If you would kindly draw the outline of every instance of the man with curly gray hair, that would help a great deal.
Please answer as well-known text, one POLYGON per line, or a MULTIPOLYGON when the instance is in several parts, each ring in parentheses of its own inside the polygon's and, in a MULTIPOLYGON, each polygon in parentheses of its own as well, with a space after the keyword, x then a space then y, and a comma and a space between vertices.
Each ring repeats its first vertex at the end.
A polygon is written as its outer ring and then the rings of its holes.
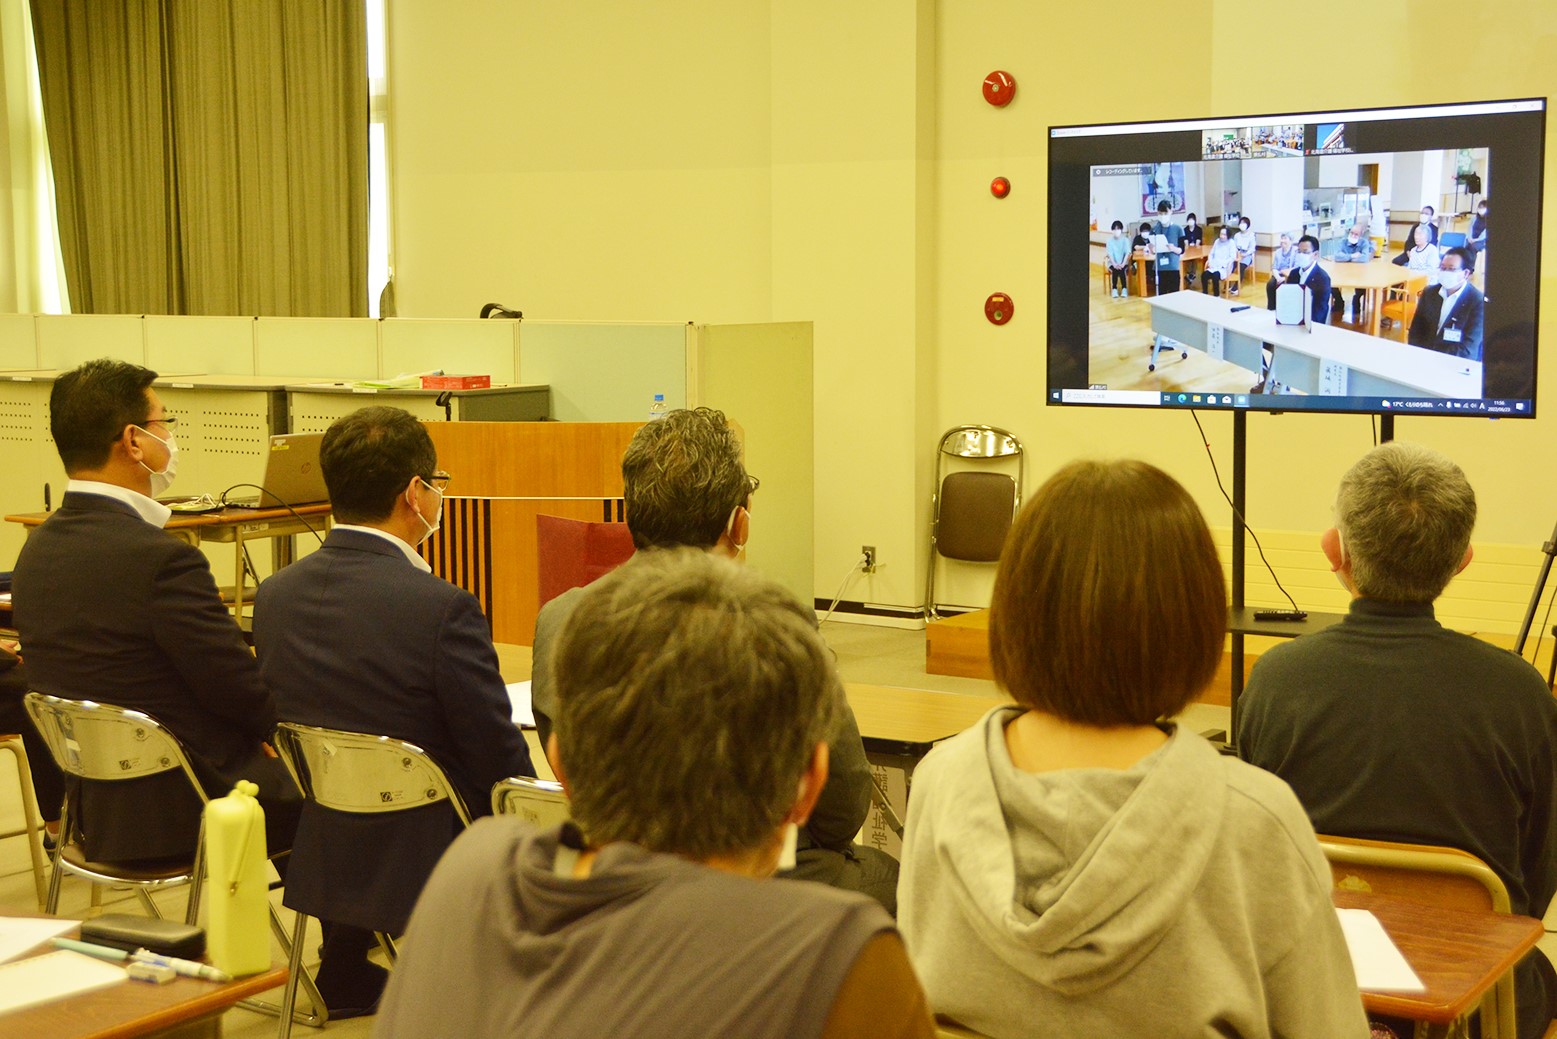
MULTIPOLYGON (((622 458, 627 525, 641 558, 667 549, 692 548, 731 559, 739 557, 749 537, 752 499, 759 482, 746 472, 740 437, 721 411, 705 408, 672 411, 640 428, 622 458)), ((871 779, 855 717, 839 692, 827 738, 830 754, 830 777, 809 822, 801 829, 795 868, 784 875, 870 894, 891 911, 895 911, 898 862, 880 850, 852 843, 869 811, 871 779)), ((545 604, 537 616, 533 649, 532 700, 543 746, 558 712, 554 655, 559 635, 585 591, 576 587, 545 604)))
MULTIPOLYGON (((1448 846, 1477 855, 1503 879, 1514 913, 1543 916, 1557 886, 1557 703, 1532 665, 1489 643, 1446 629, 1435 620, 1433 603, 1473 556, 1470 541, 1477 514, 1475 494, 1461 469, 1445 456, 1415 444, 1390 443, 1370 451, 1342 478, 1335 505, 1335 525, 1321 537, 1321 548, 1353 599, 1343 623, 1274 648, 1256 663, 1240 706, 1239 754, 1290 783, 1320 834, 1448 846)), ((1540 1036, 1554 1016, 1557 976, 1537 949, 1516 968, 1516 1003, 1521 1039, 1540 1036)))

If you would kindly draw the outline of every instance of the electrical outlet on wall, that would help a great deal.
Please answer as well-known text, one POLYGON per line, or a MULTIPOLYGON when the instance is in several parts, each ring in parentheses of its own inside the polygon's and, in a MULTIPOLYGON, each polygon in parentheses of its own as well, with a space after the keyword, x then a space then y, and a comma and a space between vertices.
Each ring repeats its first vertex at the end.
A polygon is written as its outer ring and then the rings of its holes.
POLYGON ((878 566, 877 555, 875 546, 865 545, 861 549, 863 560, 862 572, 866 574, 874 574, 877 570, 878 566))

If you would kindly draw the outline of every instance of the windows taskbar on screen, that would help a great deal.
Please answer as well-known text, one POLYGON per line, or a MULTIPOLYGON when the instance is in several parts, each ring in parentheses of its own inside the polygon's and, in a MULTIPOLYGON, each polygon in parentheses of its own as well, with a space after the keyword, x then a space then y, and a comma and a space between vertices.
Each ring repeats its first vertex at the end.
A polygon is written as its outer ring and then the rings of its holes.
POLYGON ((1307 411, 1332 413, 1415 414, 1429 413, 1483 417, 1533 417, 1533 401, 1515 398, 1453 399, 1431 397, 1315 396, 1300 394, 1225 393, 1138 390, 1113 390, 1094 386, 1090 388, 1050 388, 1047 403, 1068 405, 1119 406, 1272 411, 1307 411))

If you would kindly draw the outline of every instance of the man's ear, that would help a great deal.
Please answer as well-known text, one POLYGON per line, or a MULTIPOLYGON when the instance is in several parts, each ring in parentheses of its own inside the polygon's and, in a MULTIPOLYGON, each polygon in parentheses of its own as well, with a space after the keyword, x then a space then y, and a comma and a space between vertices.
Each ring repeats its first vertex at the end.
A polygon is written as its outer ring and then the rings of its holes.
POLYGON ((802 776, 796 802, 785 818, 785 822, 803 826, 807 821, 827 781, 829 773, 829 748, 825 742, 819 742, 814 749, 810 762, 802 776))
POLYGON ((1332 572, 1341 572, 1348 567, 1348 562, 1345 556, 1344 547, 1341 537, 1337 528, 1331 527, 1321 535, 1320 546, 1327 559, 1330 563, 1332 572))
POLYGON ((555 731, 549 734, 545 750, 547 760, 557 780, 563 787, 565 793, 571 798, 571 790, 564 770, 562 766, 558 740, 555 731))
POLYGON ((1474 552, 1473 547, 1468 545, 1463 557, 1455 571, 1456 575, 1463 571, 1472 561, 1474 552))

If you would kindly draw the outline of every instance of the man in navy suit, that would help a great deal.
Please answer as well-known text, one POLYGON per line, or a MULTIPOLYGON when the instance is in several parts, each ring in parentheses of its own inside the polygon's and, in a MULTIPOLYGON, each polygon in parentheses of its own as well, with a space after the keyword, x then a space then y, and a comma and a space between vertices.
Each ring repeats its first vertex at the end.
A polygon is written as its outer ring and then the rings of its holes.
MULTIPOLYGON (((257 782, 267 818, 268 850, 273 854, 289 847, 300 801, 296 787, 265 744, 275 721, 275 706, 239 630, 219 596, 208 562, 199 549, 162 531, 172 512, 153 498, 171 486, 177 464, 176 422, 152 387, 157 373, 119 360, 99 359, 62 374, 50 390, 51 432, 69 479, 59 508, 24 542, 13 577, 14 619, 25 647, 29 688, 73 700, 93 700, 151 714, 182 742, 208 796, 224 796, 240 778, 257 782)), ((200 802, 183 776, 175 772, 126 781, 72 783, 77 835, 90 859, 120 862, 182 857, 193 854, 200 829, 200 802)))
MULTIPOLYGON (((255 598, 254 636, 261 672, 276 697, 281 720, 398 738, 421 746, 444 769, 472 816, 489 814, 490 788, 499 778, 535 774, 525 743, 516 726, 486 619, 473 595, 432 574, 415 548, 438 528, 448 474, 438 470, 435 449, 423 425, 402 409, 370 406, 337 420, 322 438, 320 462, 337 522, 320 549, 265 580, 255 598)), ((305 805, 298 829, 284 904, 327 922, 327 940, 370 940, 372 931, 400 934, 431 869, 459 831, 458 817, 446 802, 389 814, 365 816, 305 805)), ((371 1013, 376 992, 361 1007, 371 1013)))
POLYGON ((1484 295, 1467 280, 1473 254, 1468 248, 1458 247, 1447 251, 1441 259, 1439 284, 1428 287, 1422 294, 1408 332, 1408 344, 1459 356, 1478 362, 1482 361, 1484 313, 1484 295))

